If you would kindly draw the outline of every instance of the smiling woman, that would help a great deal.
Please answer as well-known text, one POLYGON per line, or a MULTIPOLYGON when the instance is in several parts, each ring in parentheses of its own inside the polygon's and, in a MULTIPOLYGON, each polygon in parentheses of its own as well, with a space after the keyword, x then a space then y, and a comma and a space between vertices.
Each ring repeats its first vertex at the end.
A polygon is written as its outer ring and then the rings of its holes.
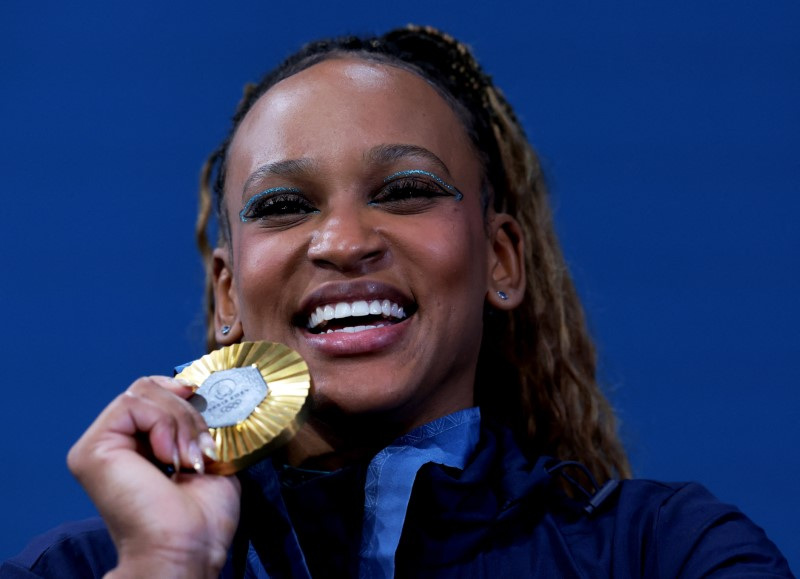
POLYGON ((66 528, 40 541, 2 569, 25 576, 111 575, 297 577, 312 576, 482 576, 490 574, 533 576, 700 576, 714 572, 790 575, 784 560, 758 527, 696 485, 626 480, 629 468, 615 432, 613 414, 595 380, 593 348, 557 242, 536 157, 510 107, 462 43, 429 28, 406 27, 375 38, 344 38, 310 44, 245 92, 229 135, 205 165, 197 236, 207 267, 208 349, 255 341, 281 342, 303 355, 313 379, 309 419, 283 450, 232 477, 205 473, 216 452, 202 417, 186 401, 192 388, 166 377, 141 378, 108 406, 70 452, 69 465, 96 503, 104 519, 66 528), (220 233, 213 248, 206 234, 213 213, 220 233), (154 462, 191 470, 167 478, 154 462))
MULTIPOLYGON (((418 74, 355 58, 337 57, 320 62, 277 83, 255 103, 236 130, 229 147, 224 190, 225 215, 234 216, 213 256, 215 327, 230 325, 234 330, 216 338, 221 345, 244 339, 282 342, 299 351, 313 369, 315 416, 325 411, 328 426, 335 413, 352 426, 354 419, 379 414, 387 429, 380 438, 384 443, 417 426, 472 405, 472 392, 480 343, 480 327, 491 267, 498 278, 506 275, 496 253, 518 257, 507 236, 495 243, 486 236, 480 195, 482 169, 463 126, 449 105, 418 74), (319 308, 323 319, 309 328, 319 308)), ((512 290, 508 281, 494 289, 512 290)))

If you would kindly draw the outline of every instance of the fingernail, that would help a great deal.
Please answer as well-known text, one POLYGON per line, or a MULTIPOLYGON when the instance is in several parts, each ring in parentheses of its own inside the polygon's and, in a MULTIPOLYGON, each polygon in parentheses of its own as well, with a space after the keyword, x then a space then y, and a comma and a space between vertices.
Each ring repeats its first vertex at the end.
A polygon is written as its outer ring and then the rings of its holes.
POLYGON ((203 454, 210 459, 217 462, 219 459, 215 442, 212 436, 207 432, 202 432, 198 437, 198 444, 203 454))
POLYGON ((195 471, 199 474, 204 474, 204 464, 203 457, 197 444, 195 441, 191 441, 188 446, 187 452, 189 460, 191 463, 195 471))
POLYGON ((174 470, 173 477, 177 476, 180 471, 180 458, 179 453, 176 447, 173 451, 173 458, 172 456, 174 470))
POLYGON ((178 384, 189 387, 193 387, 194 385, 189 381, 185 379, 181 378, 176 378, 174 379, 178 384))

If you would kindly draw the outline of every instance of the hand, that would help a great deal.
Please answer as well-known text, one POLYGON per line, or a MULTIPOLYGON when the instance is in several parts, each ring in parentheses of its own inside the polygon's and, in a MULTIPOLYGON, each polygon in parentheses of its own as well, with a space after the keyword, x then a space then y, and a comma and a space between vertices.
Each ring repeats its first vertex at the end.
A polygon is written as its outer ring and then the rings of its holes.
POLYGON ((93 500, 108 527, 118 551, 118 567, 111 573, 116 576, 201 577, 216 577, 224 563, 239 517, 240 488, 237 478, 204 474, 204 454, 215 457, 215 447, 202 416, 185 400, 193 393, 190 387, 168 377, 155 376, 140 379, 108 405, 68 453, 68 466, 93 500), (176 474, 169 478, 153 462, 174 465, 176 474), (181 467, 195 470, 196 474, 179 472, 181 467))

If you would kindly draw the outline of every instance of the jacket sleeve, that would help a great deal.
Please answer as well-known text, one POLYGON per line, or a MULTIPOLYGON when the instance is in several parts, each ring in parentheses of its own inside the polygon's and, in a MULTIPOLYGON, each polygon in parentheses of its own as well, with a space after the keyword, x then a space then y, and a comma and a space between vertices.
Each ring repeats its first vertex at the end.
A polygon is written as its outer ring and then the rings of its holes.
POLYGON ((661 504, 654 519, 653 534, 653 544, 654 555, 649 562, 656 567, 644 575, 655 577, 760 577, 793 577, 787 562, 774 544, 767 537, 764 531, 743 514, 735 507, 720 502, 701 485, 692 483, 679 486, 661 504))
POLYGON ((36 538, 18 555, 4 562, 0 567, 0 578, 84 578, 101 577, 116 566, 116 550, 104 524, 100 518, 62 525, 36 538))

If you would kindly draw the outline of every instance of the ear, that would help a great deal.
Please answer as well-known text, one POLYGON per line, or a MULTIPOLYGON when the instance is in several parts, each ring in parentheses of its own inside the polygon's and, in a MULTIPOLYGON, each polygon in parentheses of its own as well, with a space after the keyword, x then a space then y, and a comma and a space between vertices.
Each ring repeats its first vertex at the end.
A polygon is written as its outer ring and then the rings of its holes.
POLYGON ((524 240, 521 228, 516 219, 509 215, 502 213, 491 215, 489 222, 489 241, 491 245, 488 256, 489 260, 488 266, 487 301, 492 307, 502 310, 510 310, 518 306, 523 300, 526 284, 526 277, 524 255, 524 240))
POLYGON ((229 345, 240 341, 243 336, 243 329, 239 317, 239 311, 232 268, 230 250, 226 247, 218 247, 213 250, 213 280, 215 337, 217 343, 221 345, 229 345), (221 330, 226 326, 231 328, 225 335, 221 330))

